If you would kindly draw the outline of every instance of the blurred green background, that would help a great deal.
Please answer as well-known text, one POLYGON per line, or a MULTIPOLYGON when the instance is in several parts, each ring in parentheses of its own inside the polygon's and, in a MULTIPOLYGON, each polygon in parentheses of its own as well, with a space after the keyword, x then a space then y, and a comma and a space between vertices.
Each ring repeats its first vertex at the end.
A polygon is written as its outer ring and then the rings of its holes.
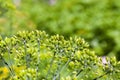
POLYGON ((12 35, 19 31, 25 30, 29 30, 29 31, 38 29, 39 30, 45 30, 48 34, 52 35, 55 34, 59 34, 64 35, 66 39, 70 36, 79 36, 83 38, 86 38, 84 39, 90 43, 91 49, 95 50, 97 55, 100 56, 111 56, 115 55, 119 61, 120 59, 120 22, 120 0, 0 0, 0 33, 3 37, 12 35))

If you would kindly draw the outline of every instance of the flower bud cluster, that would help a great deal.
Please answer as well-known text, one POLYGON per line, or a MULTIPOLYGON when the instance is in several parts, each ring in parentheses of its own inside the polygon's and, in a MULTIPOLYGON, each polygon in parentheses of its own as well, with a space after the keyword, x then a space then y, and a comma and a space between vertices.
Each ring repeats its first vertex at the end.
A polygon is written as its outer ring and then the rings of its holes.
POLYGON ((120 62, 117 61, 115 57, 108 58, 107 56, 106 60, 106 64, 103 64, 102 59, 101 57, 96 56, 94 51, 90 50, 89 47, 88 43, 83 39, 78 37, 71 37, 68 39, 66 39, 62 36, 58 35, 50 36, 43 31, 36 31, 38 30, 30 32, 27 31, 19 32, 15 35, 13 37, 2 39, 2 37, 0 37, 0 58, 9 70, 10 74, 10 79, 19 80, 27 80, 25 79, 32 80, 58 80, 86 80, 91 79, 89 80, 106 79, 116 79, 116 80, 120 79, 119 77, 120 73, 120 62), (18 75, 14 70, 14 67, 12 67, 13 65, 17 67, 20 67, 25 66, 25 68, 20 70, 18 75), (6 59, 5 55, 8 55, 8 60, 6 59))

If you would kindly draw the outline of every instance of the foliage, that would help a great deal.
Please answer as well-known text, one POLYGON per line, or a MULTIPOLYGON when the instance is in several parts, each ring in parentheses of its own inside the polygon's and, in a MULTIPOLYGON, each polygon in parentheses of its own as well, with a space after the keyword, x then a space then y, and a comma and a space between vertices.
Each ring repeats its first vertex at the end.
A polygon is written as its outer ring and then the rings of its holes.
POLYGON ((120 1, 118 0, 77 0, 60 0, 62 1, 57 0, 60 2, 53 6, 41 4, 40 2, 30 2, 29 0, 29 4, 26 5, 25 1, 24 3, 23 1, 22 9, 29 13, 29 19, 31 19, 35 24, 37 28, 37 29, 44 30, 50 34, 61 34, 65 36, 65 37, 77 35, 82 37, 89 41, 92 48, 96 51, 97 55, 116 55, 118 58, 119 60, 119 55, 120 41, 119 43, 120 36, 119 38, 120 32, 120 27, 119 23, 120 17, 119 12, 120 14, 120 1), (28 6, 29 7, 24 7, 24 6, 28 6), (31 4, 33 5, 35 6, 31 6, 31 4))
POLYGON ((13 80, 39 80, 86 80, 116 80, 120 79, 120 62, 117 61, 115 57, 110 57, 112 58, 107 57, 106 59, 106 63, 103 62, 102 58, 95 55, 94 51, 90 50, 89 47, 88 43, 84 41, 84 39, 77 37, 70 37, 69 39, 65 39, 63 36, 57 35, 50 36, 43 31, 33 31, 31 32, 25 31, 21 32, 19 32, 15 35, 9 38, 6 37, 5 39, 0 38, 0 58, 5 65, 8 69, 9 71, 9 75, 6 79, 13 80), (26 67, 20 69, 20 71, 18 71, 18 74, 15 70, 14 67, 21 67, 24 66, 26 67), (6 59, 6 56, 8 56, 8 59, 6 59))
MULTIPOLYGON (((3 14, 1 19, 0 17, 0 33, 2 36, 9 35, 9 36, 14 33, 18 32, 20 30, 33 30, 35 29, 44 30, 50 34, 60 34, 65 36, 65 38, 71 36, 77 35, 82 37, 87 40, 90 44, 91 47, 95 50, 97 55, 107 55, 111 56, 116 55, 118 60, 119 58, 120 60, 119 52, 120 54, 120 49, 119 51, 120 45, 120 27, 119 23, 120 17, 119 12, 120 14, 120 1, 118 0, 56 0, 59 2, 52 6, 44 3, 49 0, 21 0, 20 5, 21 6, 16 6, 16 9, 11 11, 11 9, 7 9, 9 8, 5 6, 3 12, 6 13, 6 8, 8 13, 3 16, 3 14)), ((1 0, 2 3, 5 2, 8 4, 12 3, 10 1, 12 0, 1 0), (7 2, 5 1, 9 1, 9 3, 7 2)))
POLYGON ((0 0, 0 34, 3 36, 10 36, 15 33, 19 31, 20 30, 34 30, 35 28, 35 26, 32 21, 28 19, 28 15, 25 13, 24 13, 18 9, 18 8, 15 4, 14 2, 13 4, 13 0, 0 0))
POLYGON ((0 0, 0 31, 1 33, 0 33, 2 36, 2 33, 4 30, 2 29, 6 28, 7 30, 7 27, 10 31, 11 29, 12 18, 12 14, 15 14, 11 12, 14 12, 15 8, 16 7, 12 4, 11 0, 0 0), (11 21, 8 20, 10 20, 11 18, 11 21), (8 26, 9 26, 9 27, 8 28, 8 26))
POLYGON ((4 13, 10 10, 14 10, 15 8, 15 7, 11 2, 10 0, 5 0, 7 1, 1 0, 0 1, 0 16, 3 15, 4 15, 4 13))

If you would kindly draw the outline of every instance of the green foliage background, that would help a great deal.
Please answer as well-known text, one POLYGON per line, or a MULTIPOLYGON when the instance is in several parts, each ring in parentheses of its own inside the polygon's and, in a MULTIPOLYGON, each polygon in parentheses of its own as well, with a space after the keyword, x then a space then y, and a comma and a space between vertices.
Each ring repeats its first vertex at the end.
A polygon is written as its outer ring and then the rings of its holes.
POLYGON ((2 15, 0 19, 0 31, 3 36, 6 35, 10 35, 20 30, 34 30, 36 29, 40 30, 44 30, 50 34, 61 34, 67 37, 77 35, 81 37, 85 38, 85 40, 89 42, 91 46, 96 52, 99 55, 110 55, 108 56, 116 55, 119 60, 120 58, 119 59, 120 47, 120 26, 119 22, 120 18, 120 1, 118 0, 57 0, 57 2, 55 5, 51 5, 47 3, 47 0, 46 1, 40 0, 26 0, 20 2, 19 6, 16 6, 16 10, 9 10, 7 13, 7 14, 2 15))

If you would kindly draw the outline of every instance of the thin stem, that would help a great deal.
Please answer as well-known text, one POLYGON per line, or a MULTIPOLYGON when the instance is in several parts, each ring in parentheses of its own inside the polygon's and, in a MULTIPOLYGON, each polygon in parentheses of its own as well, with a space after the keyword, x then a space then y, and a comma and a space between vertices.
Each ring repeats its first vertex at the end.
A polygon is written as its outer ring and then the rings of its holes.
POLYGON ((36 40, 38 41, 38 54, 37 61, 36 74, 36 80, 38 80, 38 75, 39 69, 40 57, 39 58, 40 52, 40 39, 36 40))
POLYGON ((67 65, 68 65, 71 60, 72 59, 68 59, 68 60, 65 65, 64 65, 60 71, 61 73, 67 65))
POLYGON ((9 61, 11 68, 11 70, 13 74, 14 76, 15 74, 13 67, 11 58, 10 53, 10 48, 8 46, 7 51, 8 49, 8 55, 9 61))
POLYGON ((47 73, 46 78, 47 80, 48 74, 49 74, 51 69, 49 69, 52 68, 53 63, 55 56, 55 52, 50 63, 50 68, 49 68, 47 73))
POLYGON ((5 65, 7 66, 8 70, 9 70, 12 77, 13 79, 14 73, 13 74, 12 70, 9 65, 1 55, 0 56, 0 57, 5 65))
MULTIPOLYGON (((80 69, 76 75, 76 76, 80 76, 79 75, 83 70, 80 69)), ((84 68, 87 69, 88 65, 87 67, 86 60, 84 60, 85 65, 84 63, 84 68)))
POLYGON ((100 79, 101 78, 105 75, 109 73, 111 71, 108 71, 102 75, 99 76, 93 79, 94 80, 100 79))
POLYGON ((59 70, 56 76, 56 77, 60 77, 60 74, 68 64, 71 60, 70 58, 66 63, 61 69, 62 70, 59 70))
POLYGON ((56 80, 57 77, 59 77, 60 67, 61 59, 58 63, 58 67, 55 74, 53 78, 53 80, 56 80))
POLYGON ((83 70, 80 69, 76 75, 76 76, 80 76, 79 75, 83 70))
MULTIPOLYGON (((26 55, 25 59, 26 61, 26 67, 28 70, 29 66, 29 63, 27 51, 26 40, 24 40, 24 51, 26 55)), ((26 80, 30 80, 30 77, 28 76, 26 76, 26 80)))
POLYGON ((28 56, 27 51, 26 40, 24 40, 24 50, 26 57, 25 56, 26 63, 26 67, 29 68, 28 56))

